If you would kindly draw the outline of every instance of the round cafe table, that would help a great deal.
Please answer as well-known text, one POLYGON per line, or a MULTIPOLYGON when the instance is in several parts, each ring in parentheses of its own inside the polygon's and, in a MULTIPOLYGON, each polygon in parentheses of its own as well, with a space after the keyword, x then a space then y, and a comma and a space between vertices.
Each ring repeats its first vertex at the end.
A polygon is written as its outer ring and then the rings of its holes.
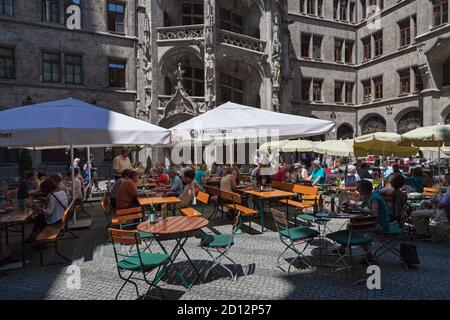
MULTIPOLYGON (((174 267, 183 285, 188 289, 192 288, 192 284, 188 282, 181 271, 176 266, 174 262, 181 251, 182 251, 199 277, 200 274, 187 253, 184 248, 185 243, 189 237, 193 236, 196 232, 210 224, 208 220, 202 217, 172 216, 174 217, 169 217, 163 221, 152 224, 147 221, 139 224, 137 227, 138 232, 150 233, 154 235, 156 240, 164 252, 164 253, 169 254, 161 241, 166 240, 175 240, 176 244, 169 256, 170 263, 165 273, 166 275, 170 267, 174 267)), ((196 279, 194 281, 195 284, 196 279)))

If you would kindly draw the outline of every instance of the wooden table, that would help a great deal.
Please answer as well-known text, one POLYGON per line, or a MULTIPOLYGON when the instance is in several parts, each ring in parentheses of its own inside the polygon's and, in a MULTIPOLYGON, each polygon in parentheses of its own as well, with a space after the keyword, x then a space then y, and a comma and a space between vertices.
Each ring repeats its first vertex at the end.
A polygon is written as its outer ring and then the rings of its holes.
MULTIPOLYGON (((25 224, 26 222, 34 212, 32 208, 27 208, 23 211, 19 210, 14 210, 11 212, 4 214, 0 214, 0 225, 5 225, 5 229, 6 247, 9 243, 8 231, 8 227, 12 225, 20 224, 21 228, 20 232, 21 234, 22 258, 22 267, 25 267, 26 262, 25 253, 25 224)), ((0 240, 1 242, 1 237, 0 240)))
POLYGON ((276 199, 289 198, 296 195, 295 193, 280 190, 274 189, 270 191, 259 191, 251 189, 242 189, 243 194, 244 193, 252 196, 258 198, 259 205, 260 209, 260 220, 262 231, 263 233, 264 231, 264 201, 272 199, 276 199))
POLYGON ((144 212, 145 207, 147 207, 153 205, 161 205, 163 204, 172 205, 172 211, 174 216, 175 214, 175 205, 180 202, 182 201, 176 197, 172 196, 170 197, 138 197, 138 201, 144 212))
MULTIPOLYGON (((186 288, 190 289, 193 285, 187 281, 182 272, 178 269, 174 263, 175 260, 181 251, 183 252, 192 267, 196 272, 199 278, 200 273, 185 250, 184 246, 188 238, 194 235, 194 233, 208 225, 209 221, 202 217, 195 217, 178 216, 174 217, 169 217, 161 222, 151 224, 147 221, 142 223, 137 226, 138 232, 150 233, 154 235, 156 240, 164 252, 164 253, 168 254, 166 249, 161 242, 163 240, 176 240, 176 245, 169 256, 170 264, 165 273, 166 275, 168 270, 171 266, 175 268, 178 276, 186 288)), ((195 284, 196 279, 194 281, 195 284)))

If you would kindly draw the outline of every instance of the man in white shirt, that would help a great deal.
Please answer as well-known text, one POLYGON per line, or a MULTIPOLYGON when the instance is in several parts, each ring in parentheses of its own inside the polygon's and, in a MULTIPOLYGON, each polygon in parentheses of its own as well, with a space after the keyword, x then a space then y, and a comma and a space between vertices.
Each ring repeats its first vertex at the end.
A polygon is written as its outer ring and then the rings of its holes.
POLYGON ((113 163, 113 173, 116 181, 122 177, 122 172, 126 169, 132 170, 132 165, 130 160, 128 156, 129 156, 129 152, 127 148, 123 148, 121 152, 121 154, 114 158, 113 163))

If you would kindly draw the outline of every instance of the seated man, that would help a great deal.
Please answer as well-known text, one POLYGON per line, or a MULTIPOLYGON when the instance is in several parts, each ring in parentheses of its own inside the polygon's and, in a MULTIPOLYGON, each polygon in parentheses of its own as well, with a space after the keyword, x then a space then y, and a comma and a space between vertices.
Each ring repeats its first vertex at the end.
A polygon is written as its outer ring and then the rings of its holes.
POLYGON ((288 182, 290 179, 289 175, 287 173, 289 170, 289 166, 287 165, 283 165, 285 166, 280 166, 277 172, 272 178, 273 180, 283 182, 288 182))
POLYGON ((386 194, 390 194, 394 196, 394 201, 392 205, 391 210, 392 220, 396 221, 400 221, 401 217, 401 213, 404 207, 407 203, 407 194, 400 190, 404 187, 405 179, 401 173, 393 173, 389 178, 388 184, 383 188, 379 191, 381 195, 386 194))
POLYGON ((164 192, 164 196, 174 196, 178 197, 182 194, 183 190, 183 184, 180 177, 178 176, 177 171, 175 168, 170 168, 169 171, 169 176, 171 180, 171 184, 166 187, 161 188, 157 188, 156 191, 160 191, 164 192))
POLYGON ((127 208, 138 207, 139 205, 137 198, 139 195, 137 185, 139 181, 139 175, 134 171, 129 171, 129 178, 123 181, 118 188, 117 192, 117 196, 116 205, 117 209, 123 209, 127 208))
POLYGON ((447 173, 445 177, 445 184, 448 186, 446 194, 438 196, 431 201, 424 201, 421 206, 421 208, 412 212, 411 216, 413 220, 414 227, 418 235, 424 239, 428 239, 431 237, 430 224, 430 219, 432 218, 440 223, 448 223, 450 220, 450 173, 447 173))
POLYGON ((129 175, 131 171, 132 170, 126 169, 122 171, 122 177, 116 181, 115 182, 112 187, 111 189, 110 196, 111 205, 114 209, 116 207, 117 193, 119 188, 123 181, 124 181, 129 178, 129 175))
POLYGON ((37 177, 35 172, 29 172, 26 176, 26 178, 21 180, 20 184, 18 188, 17 199, 20 200, 24 200, 28 198, 30 192, 35 190, 38 188, 37 177))

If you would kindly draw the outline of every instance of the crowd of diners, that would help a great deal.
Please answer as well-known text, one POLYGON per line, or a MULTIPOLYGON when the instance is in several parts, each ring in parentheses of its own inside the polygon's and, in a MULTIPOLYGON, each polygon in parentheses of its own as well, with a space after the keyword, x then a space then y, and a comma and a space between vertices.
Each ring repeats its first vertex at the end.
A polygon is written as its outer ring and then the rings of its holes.
MULTIPOLYGON (((128 149, 123 147, 120 154, 113 161, 114 182, 110 189, 111 205, 118 210, 139 206, 137 199, 140 195, 138 187, 143 177, 150 178, 156 183, 155 191, 161 195, 178 197, 181 201, 176 208, 189 206, 194 195, 200 190, 204 190, 205 184, 213 182, 222 190, 235 191, 242 184, 270 185, 273 180, 284 182, 307 184, 317 186, 339 181, 344 187, 354 187, 363 198, 363 206, 379 216, 380 227, 387 227, 388 223, 399 219, 402 210, 407 201, 407 192, 422 192, 424 187, 433 185, 421 166, 410 167, 402 160, 392 163, 370 168, 368 164, 361 161, 344 164, 341 159, 336 159, 332 165, 324 166, 319 159, 313 159, 308 167, 305 163, 290 164, 282 162, 273 169, 270 163, 265 162, 257 156, 254 164, 248 166, 212 164, 209 169, 206 165, 190 165, 186 164, 167 166, 163 163, 158 163, 151 168, 146 168, 139 162, 133 168, 128 149), (387 205, 382 196, 386 193, 395 194, 395 202, 388 212, 387 205)), ((85 182, 78 166, 74 162, 74 181, 70 170, 65 176, 55 173, 47 177, 44 173, 28 172, 18 186, 17 199, 22 200, 26 199, 32 194, 39 194, 41 203, 34 202, 33 206, 39 213, 35 229, 39 230, 48 225, 60 223, 65 210, 74 198, 80 201, 85 197, 85 182), (76 192, 72 195, 72 181, 76 192)), ((424 237, 429 236, 428 222, 430 217, 430 212, 417 218, 417 229, 422 231, 424 237)), ((450 192, 447 192, 436 205, 445 212, 450 214, 450 192)), ((446 174, 445 186, 450 186, 450 174, 446 174)), ((422 213, 429 207, 423 207, 422 213)))

